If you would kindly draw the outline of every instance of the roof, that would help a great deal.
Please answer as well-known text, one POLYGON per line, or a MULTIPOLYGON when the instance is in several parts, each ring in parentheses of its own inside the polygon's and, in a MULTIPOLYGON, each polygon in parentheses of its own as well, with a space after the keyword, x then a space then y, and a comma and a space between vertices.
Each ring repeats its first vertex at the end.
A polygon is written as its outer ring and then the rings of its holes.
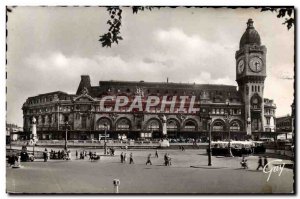
POLYGON ((260 36, 256 30, 255 29, 253 25, 253 20, 251 19, 249 19, 247 23, 247 28, 245 32, 242 36, 240 42, 240 49, 244 47, 246 45, 252 45, 256 44, 257 45, 261 45, 261 41, 260 36))

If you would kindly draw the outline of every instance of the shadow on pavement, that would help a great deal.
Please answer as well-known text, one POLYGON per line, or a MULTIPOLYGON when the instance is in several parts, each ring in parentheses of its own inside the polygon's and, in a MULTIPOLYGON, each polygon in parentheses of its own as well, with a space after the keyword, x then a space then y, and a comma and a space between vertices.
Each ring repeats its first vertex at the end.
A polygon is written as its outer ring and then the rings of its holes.
POLYGON ((225 169, 229 167, 218 167, 204 166, 189 166, 192 168, 197 168, 210 169, 225 169))

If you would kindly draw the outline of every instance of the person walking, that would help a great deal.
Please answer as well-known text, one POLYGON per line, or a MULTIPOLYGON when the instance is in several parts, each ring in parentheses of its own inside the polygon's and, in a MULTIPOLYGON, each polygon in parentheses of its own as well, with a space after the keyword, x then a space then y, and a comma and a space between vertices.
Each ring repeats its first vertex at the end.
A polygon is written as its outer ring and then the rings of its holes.
POLYGON ((61 159, 61 153, 59 149, 58 154, 58 159, 61 159))
POLYGON ((78 159, 78 151, 76 149, 76 159, 78 159))
POLYGON ((43 154, 44 160, 44 162, 47 162, 48 156, 48 152, 46 147, 45 150, 43 154))
POLYGON ((132 151, 130 154, 130 160, 129 164, 134 164, 132 151))
POLYGON ((121 163, 123 163, 123 157, 124 159, 123 155, 123 151, 120 155, 121 163))
POLYGON ((156 158, 158 158, 158 150, 156 150, 155 155, 156 158))
POLYGON ((150 165, 152 165, 151 158, 151 153, 150 153, 147 158, 146 166, 149 162, 150 165))
POLYGON ((168 164, 168 166, 172 165, 171 160, 170 154, 167 154, 168 164))
POLYGON ((168 164, 168 157, 166 152, 164 156, 164 162, 165 160, 164 164, 165 162, 165 166, 168 166, 169 162, 168 164))
POLYGON ((264 158, 264 167, 267 168, 268 168, 268 160, 266 155, 264 158))
POLYGON ((262 167, 263 169, 262 158, 263 157, 259 156, 258 165, 257 169, 255 170, 259 170, 260 167, 262 167))
POLYGON ((124 153, 124 158, 123 163, 126 163, 127 159, 127 155, 128 154, 124 153))

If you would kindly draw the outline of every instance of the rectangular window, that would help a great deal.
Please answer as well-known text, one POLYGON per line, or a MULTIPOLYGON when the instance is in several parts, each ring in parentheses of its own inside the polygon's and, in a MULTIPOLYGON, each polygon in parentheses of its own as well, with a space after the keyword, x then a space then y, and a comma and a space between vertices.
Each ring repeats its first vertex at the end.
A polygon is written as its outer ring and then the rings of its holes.
POLYGON ((85 129, 86 127, 86 122, 87 118, 88 117, 84 116, 82 118, 81 124, 82 122, 82 128, 85 129))
POLYGON ((270 125, 270 118, 267 118, 267 125, 270 125))

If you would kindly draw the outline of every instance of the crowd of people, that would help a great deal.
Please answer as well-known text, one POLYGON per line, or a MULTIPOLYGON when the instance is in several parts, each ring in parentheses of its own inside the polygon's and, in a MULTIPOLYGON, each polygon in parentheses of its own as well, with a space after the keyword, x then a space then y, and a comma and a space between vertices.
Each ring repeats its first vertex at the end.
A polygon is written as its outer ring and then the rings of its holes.
POLYGON ((49 154, 47 148, 45 148, 45 150, 43 154, 44 158, 44 160, 47 160, 48 158, 52 159, 56 159, 67 160, 71 159, 71 151, 69 150, 65 151, 67 150, 60 150, 56 151, 51 149, 50 153, 49 154))

